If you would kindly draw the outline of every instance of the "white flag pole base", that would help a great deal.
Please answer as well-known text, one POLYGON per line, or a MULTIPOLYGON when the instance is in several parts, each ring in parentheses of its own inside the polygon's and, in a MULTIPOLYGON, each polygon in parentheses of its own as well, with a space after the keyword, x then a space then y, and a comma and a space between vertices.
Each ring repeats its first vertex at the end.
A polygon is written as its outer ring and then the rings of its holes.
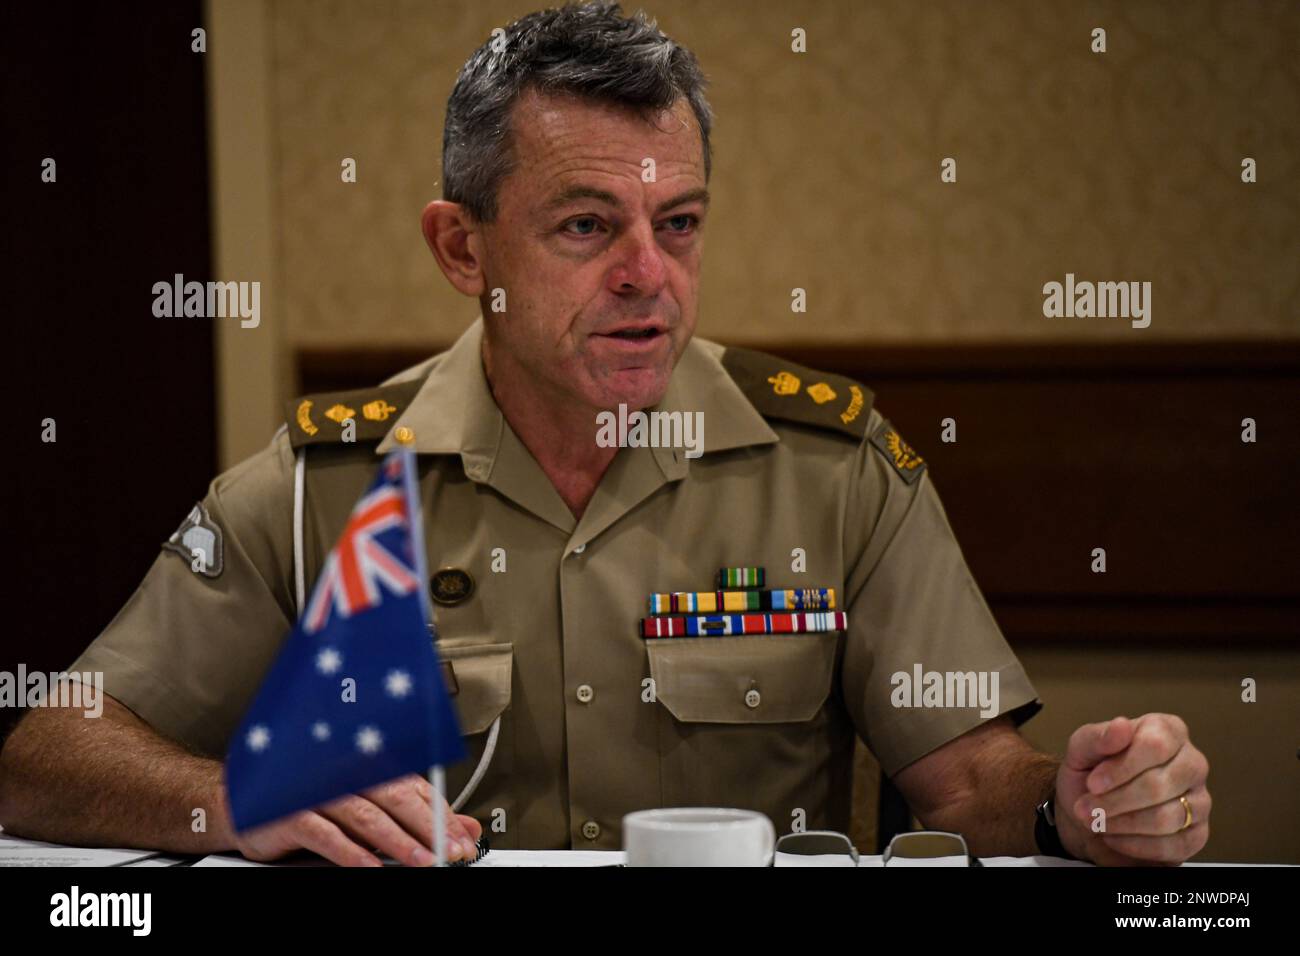
POLYGON ((433 794, 433 851, 435 858, 435 865, 441 867, 446 865, 447 851, 447 841, 445 811, 445 775, 443 766, 439 764, 432 767, 429 776, 433 794))

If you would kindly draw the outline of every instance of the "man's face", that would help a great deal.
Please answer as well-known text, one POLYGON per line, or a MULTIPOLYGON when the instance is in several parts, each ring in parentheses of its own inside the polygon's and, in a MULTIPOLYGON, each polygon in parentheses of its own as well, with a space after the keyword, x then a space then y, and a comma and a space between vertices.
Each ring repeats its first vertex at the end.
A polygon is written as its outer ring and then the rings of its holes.
POLYGON ((707 206, 701 136, 693 113, 685 99, 651 125, 633 113, 604 105, 528 92, 514 106, 512 124, 516 166, 499 188, 497 221, 483 226, 484 311, 492 354, 501 353, 537 387, 559 399, 598 409, 653 406, 661 400, 673 369, 695 329, 702 244, 701 227, 707 206), (505 289, 507 307, 502 315, 491 312, 494 288, 505 289), (653 181, 642 181, 648 160, 653 160, 653 181))

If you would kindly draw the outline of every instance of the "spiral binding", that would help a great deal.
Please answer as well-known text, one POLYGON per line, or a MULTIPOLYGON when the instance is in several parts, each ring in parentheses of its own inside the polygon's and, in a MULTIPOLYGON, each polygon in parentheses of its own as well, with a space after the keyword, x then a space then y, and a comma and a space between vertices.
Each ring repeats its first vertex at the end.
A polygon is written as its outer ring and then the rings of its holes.
POLYGON ((487 837, 483 835, 476 843, 477 852, 473 859, 462 859, 445 864, 450 867, 465 867, 477 862, 482 859, 489 851, 490 847, 487 837))

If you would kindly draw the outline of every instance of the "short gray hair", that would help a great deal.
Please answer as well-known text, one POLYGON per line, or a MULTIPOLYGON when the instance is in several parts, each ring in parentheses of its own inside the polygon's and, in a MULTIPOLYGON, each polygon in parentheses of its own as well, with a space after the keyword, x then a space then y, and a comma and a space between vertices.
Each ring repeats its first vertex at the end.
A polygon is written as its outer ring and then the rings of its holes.
POLYGON ((546 94, 567 94, 593 101, 630 107, 647 116, 670 107, 685 96, 695 115, 701 131, 706 183, 711 169, 710 133, 713 116, 704 94, 706 80, 693 53, 664 35, 641 11, 625 17, 618 3, 567 4, 559 9, 546 9, 529 14, 504 27, 504 37, 490 39, 470 56, 462 68, 448 101, 443 140, 443 198, 464 205, 478 222, 495 220, 499 186, 515 165, 510 133, 510 111, 521 94, 530 88, 546 94))

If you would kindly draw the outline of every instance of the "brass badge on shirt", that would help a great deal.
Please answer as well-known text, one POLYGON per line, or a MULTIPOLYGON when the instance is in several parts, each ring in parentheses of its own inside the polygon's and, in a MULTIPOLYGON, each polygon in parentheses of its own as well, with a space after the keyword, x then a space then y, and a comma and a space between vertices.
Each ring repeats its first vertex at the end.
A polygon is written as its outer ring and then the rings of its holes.
POLYGON ((451 606, 459 604, 471 597, 475 587, 473 578, 467 571, 457 568, 443 568, 436 572, 430 580, 430 591, 432 599, 440 605, 451 606))
POLYGON ((163 548, 177 552, 190 561, 191 569, 210 578, 217 578, 223 570, 222 533, 219 527, 213 523, 207 510, 200 503, 195 505, 175 533, 163 544, 163 548))
POLYGON ((871 439, 871 444, 885 456, 904 481, 911 485, 917 480, 925 469, 925 461, 912 448, 903 441, 898 431, 887 420, 882 422, 871 439))

